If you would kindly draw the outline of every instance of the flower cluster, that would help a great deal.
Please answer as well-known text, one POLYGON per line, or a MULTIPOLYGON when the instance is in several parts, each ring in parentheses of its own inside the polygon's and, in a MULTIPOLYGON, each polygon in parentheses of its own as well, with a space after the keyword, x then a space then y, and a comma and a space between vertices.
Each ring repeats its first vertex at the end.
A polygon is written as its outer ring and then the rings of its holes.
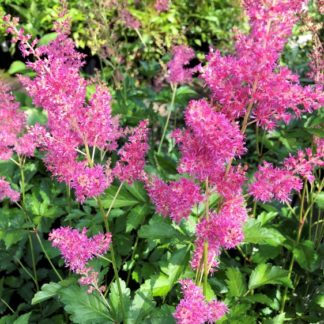
POLYGON ((255 180, 249 187, 249 192, 254 198, 263 202, 272 201, 270 200, 275 199, 284 202, 288 202, 290 199, 290 195, 292 190, 299 191, 302 187, 302 182, 298 177, 294 176, 293 172, 283 168, 279 168, 275 167, 270 163, 264 162, 264 164, 260 166, 258 170, 254 176, 255 180))
POLYGON ((0 177, 0 202, 6 198, 10 199, 10 201, 15 202, 17 202, 18 201, 20 197, 20 193, 14 190, 10 187, 10 183, 6 181, 3 177, 0 177))
POLYGON ((27 156, 32 156, 36 148, 36 144, 33 136, 31 136, 28 132, 26 124, 27 123, 25 114, 19 108, 19 103, 16 102, 8 87, 0 81, 0 159, 5 160, 10 159, 13 153, 16 152, 19 154, 27 156))
POLYGON ((87 266, 88 261, 97 256, 101 256, 107 252, 111 243, 111 233, 102 234, 98 234, 90 238, 86 237, 87 229, 84 228, 81 232, 79 230, 68 227, 61 227, 54 230, 49 234, 49 239, 52 243, 53 246, 58 248, 63 256, 66 265, 72 271, 83 276, 80 280, 80 284, 89 285, 90 287, 89 293, 94 288, 98 287, 98 274, 91 267, 87 266))
POLYGON ((149 147, 147 142, 148 140, 148 122, 149 121, 145 120, 140 122, 138 126, 132 130, 127 143, 118 151, 120 158, 113 170, 113 174, 121 180, 126 182, 130 184, 137 180, 144 180, 145 178, 144 168, 145 164, 145 156, 147 152, 149 147))
POLYGON ((156 0, 154 6, 155 10, 159 12, 163 12, 168 11, 170 4, 170 0, 156 0))
POLYGON ((227 311, 227 306, 223 303, 216 300, 213 300, 209 302, 206 301, 201 288, 195 285, 192 281, 187 279, 180 282, 182 287, 183 298, 178 305, 174 314, 175 320, 176 318, 178 324, 196 324, 213 323, 217 320, 224 316, 227 311))
POLYGON ((200 188, 195 183, 190 180, 185 178, 181 178, 180 180, 171 182, 168 184, 157 178, 156 178, 147 184, 147 189, 150 196, 156 207, 157 212, 166 217, 168 216, 176 222, 180 223, 182 219, 186 219, 190 214, 191 210, 194 205, 202 200, 202 196, 200 193, 200 188))
POLYGON ((173 137, 180 146, 180 150, 182 154, 178 171, 181 173, 187 173, 198 180, 203 181, 208 177, 213 183, 218 175, 223 173, 225 169, 225 163, 237 156, 241 155, 245 152, 244 143, 244 138, 239 129, 237 124, 233 124, 224 114, 217 112, 215 108, 211 107, 207 101, 203 99, 196 101, 191 101, 188 106, 185 113, 185 118, 187 129, 182 132, 178 130, 173 133, 173 137))
POLYGON ((122 11, 121 9, 120 15, 121 19, 128 28, 133 29, 138 29, 142 26, 141 25, 140 21, 135 18, 127 9, 123 9, 122 11))
POLYGON ((303 112, 310 112, 314 109, 319 109, 324 101, 323 93, 309 86, 303 87, 299 84, 298 76, 292 73, 289 69, 278 64, 278 59, 287 39, 290 35, 293 26, 297 19, 297 15, 302 9, 303 0, 297 0, 293 2, 285 0, 274 1, 250 0, 245 0, 244 4, 250 20, 251 28, 249 35, 237 35, 235 55, 222 56, 219 51, 212 52, 207 56, 208 64, 203 70, 203 78, 211 90, 213 99, 221 104, 221 112, 225 114, 232 119, 236 119, 250 113, 256 122, 265 129, 273 129, 279 121, 289 122, 293 116, 300 117, 303 112))
MULTIPOLYGON (((48 169, 56 176, 59 181, 66 183, 75 190, 77 200, 83 203, 86 198, 100 196, 113 180, 112 171, 108 165, 104 166, 95 163, 95 156, 96 148, 103 152, 118 150, 117 140, 124 136, 119 124, 118 118, 112 116, 110 91, 104 84, 98 84, 88 102, 86 96, 86 89, 89 84, 79 73, 82 66, 84 56, 76 51, 73 41, 68 37, 70 31, 68 21, 64 20, 56 25, 57 38, 47 45, 35 48, 33 44, 28 43, 31 37, 22 37, 23 33, 17 26, 18 21, 7 16, 6 23, 10 26, 8 32, 12 33, 29 52, 34 56, 35 60, 26 64, 37 73, 33 79, 22 76, 18 77, 37 106, 42 107, 46 112, 48 117, 47 128, 40 131, 39 127, 31 131, 31 135, 36 132, 37 142, 45 153, 44 160, 48 169)), ((148 148, 147 143, 148 132, 147 122, 143 121, 134 131, 125 147, 119 150, 121 158, 114 169, 115 175, 122 181, 132 182, 139 179, 143 179, 143 170, 145 162, 145 154, 148 148)), ((9 106, 12 112, 6 118, 11 120, 10 135, 6 134, 8 144, 3 141, 7 146, 12 146, 15 134, 21 131, 22 117, 16 113, 16 106, 12 102, 12 98, 8 97, 9 106)), ((35 147, 27 145, 29 140, 36 137, 27 135, 20 138, 17 149, 25 154, 29 154, 35 147)), ((1 146, 0 152, 4 151, 1 146)))
POLYGON ((172 59, 167 63, 168 69, 168 81, 173 84, 181 84, 188 83, 192 80, 192 75, 197 71, 197 67, 189 68, 185 66, 189 64, 191 59, 195 58, 195 54, 194 50, 187 46, 183 45, 179 45, 172 48, 172 59))

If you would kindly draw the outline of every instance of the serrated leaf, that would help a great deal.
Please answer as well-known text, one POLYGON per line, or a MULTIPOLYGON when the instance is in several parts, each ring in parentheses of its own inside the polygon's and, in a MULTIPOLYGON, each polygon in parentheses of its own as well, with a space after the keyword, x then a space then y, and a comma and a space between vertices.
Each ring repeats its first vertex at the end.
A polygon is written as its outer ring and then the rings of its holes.
POLYGON ((243 299, 245 300, 254 304, 254 303, 258 303, 263 304, 269 306, 271 306, 273 304, 273 300, 271 299, 267 296, 263 294, 253 294, 255 295, 247 296, 243 299))
POLYGON ((78 286, 71 286, 61 290, 59 295, 60 297, 60 301, 64 304, 64 308, 66 312, 70 314, 70 318, 74 323, 85 324, 90 324, 97 323, 95 324, 114 323, 107 307, 104 302, 100 300, 98 295, 93 294, 88 294, 85 289, 78 286))
POLYGON ((27 324, 29 323, 29 319, 32 313, 33 312, 29 312, 29 313, 24 314, 18 317, 13 323, 14 324, 27 324))
POLYGON ((135 197, 139 200, 137 201, 148 202, 149 200, 149 199, 145 189, 144 188, 143 184, 141 182, 135 181, 131 186, 127 184, 125 186, 128 191, 135 197))
POLYGON ((48 284, 44 284, 41 288, 41 290, 36 293, 33 298, 31 303, 34 305, 40 303, 57 295, 60 290, 63 287, 59 284, 54 282, 52 282, 48 284))
POLYGON ((158 276, 155 276, 152 278, 145 281, 143 285, 142 285, 144 290, 149 291, 152 293, 153 297, 162 297, 167 295, 170 290, 169 277, 162 273, 158 276))
POLYGON ((183 235, 175 229, 172 225, 167 223, 162 217, 155 215, 150 221, 148 225, 145 225, 141 227, 138 233, 139 237, 142 238, 150 239, 154 240, 159 239, 173 239, 177 237, 183 237, 183 235))
POLYGON ((261 223, 254 219, 249 219, 246 223, 244 227, 244 243, 265 244, 274 246, 278 246, 281 245, 285 241, 285 237, 277 230, 273 228, 262 227, 261 223))
POLYGON ((288 271, 281 268, 282 267, 274 266, 270 264, 259 264, 252 272, 250 276, 248 287, 251 290, 262 286, 271 284, 276 285, 284 285, 292 288, 292 283, 288 276, 288 271))
MULTIPOLYGON (((119 291, 118 286, 116 281, 111 285, 111 289, 109 295, 109 303, 111 310, 111 314, 114 319, 121 322, 123 319, 122 305, 121 303, 119 291)), ((120 286, 122 294, 122 299, 124 310, 126 315, 129 309, 131 301, 130 298, 130 289, 126 287, 126 283, 123 280, 119 279, 120 286)))
POLYGON ((127 216, 126 231, 126 233, 128 233, 134 229, 137 229, 144 221, 146 216, 150 213, 151 209, 149 205, 145 204, 141 205, 138 205, 131 209, 127 216))
POLYGON ((229 294, 230 296, 235 297, 243 296, 246 291, 246 284, 245 279, 243 275, 238 268, 228 268, 226 271, 226 275, 227 279, 226 282, 228 286, 229 294))
POLYGON ((153 311, 156 303, 153 301, 152 294, 148 291, 143 290, 139 289, 136 293, 134 297, 133 301, 130 307, 128 315, 128 322, 136 324, 141 322, 145 317, 153 311))
MULTIPOLYGON (((134 206, 142 201, 139 200, 131 194, 123 187, 120 191, 117 197, 114 202, 113 207, 114 208, 118 208, 134 206)), ((105 209, 108 209, 112 203, 116 193, 118 189, 117 186, 111 186, 106 192, 103 199, 102 200, 103 205, 105 209)))
POLYGON ((319 259, 319 255, 317 253, 315 249, 314 242, 313 242, 309 240, 305 240, 307 241, 300 242, 293 250, 293 254, 296 261, 303 269, 311 272, 317 269, 319 259))
POLYGON ((282 313, 278 315, 271 319, 268 319, 264 321, 264 324, 280 324, 284 323, 285 319, 285 313, 282 313))
POLYGON ((8 74, 13 75, 11 74, 21 73, 27 70, 26 64, 20 61, 14 61, 10 66, 8 70, 8 74))

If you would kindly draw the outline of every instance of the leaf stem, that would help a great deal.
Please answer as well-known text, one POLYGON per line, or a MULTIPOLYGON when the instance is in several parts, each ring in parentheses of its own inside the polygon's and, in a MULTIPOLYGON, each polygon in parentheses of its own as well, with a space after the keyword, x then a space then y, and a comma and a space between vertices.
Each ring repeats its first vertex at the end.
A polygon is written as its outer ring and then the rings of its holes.
POLYGON ((168 114, 167 116, 166 123, 165 123, 162 135, 158 149, 158 155, 161 151, 161 150, 166 133, 169 123, 172 111, 174 107, 175 98, 176 96, 177 84, 173 85, 171 85, 173 91, 172 93, 172 97, 170 107, 168 110, 168 114))

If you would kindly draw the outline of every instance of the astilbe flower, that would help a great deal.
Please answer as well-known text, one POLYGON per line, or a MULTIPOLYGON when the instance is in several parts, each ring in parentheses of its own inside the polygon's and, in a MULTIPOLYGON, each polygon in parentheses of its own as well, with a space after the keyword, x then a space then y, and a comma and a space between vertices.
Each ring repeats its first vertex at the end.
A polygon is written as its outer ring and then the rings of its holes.
POLYGON ((98 196, 111 184, 113 180, 111 176, 105 174, 104 169, 101 165, 96 165, 93 167, 89 167, 84 163, 77 163, 76 166, 77 168, 73 170, 74 174, 71 185, 72 188, 75 189, 75 193, 78 201, 83 203, 87 197, 94 197, 98 196))
POLYGON ((168 76, 167 78, 170 83, 175 84, 181 84, 188 83, 192 80, 192 75, 197 71, 197 67, 191 68, 186 67, 195 56, 194 50, 189 47, 185 45, 180 45, 172 47, 172 59, 167 63, 168 69, 168 76))
POLYGON ((174 314, 177 324, 194 324, 213 323, 217 320, 224 316, 227 311, 227 306, 223 303, 215 300, 208 302, 205 299, 201 288, 195 285, 192 280, 188 279, 180 281, 182 288, 183 298, 178 305, 174 314))
POLYGON ((261 127, 268 129, 273 129, 279 121, 289 122, 292 117, 300 117, 303 112, 310 112, 314 109, 319 109, 324 101, 323 93, 309 86, 303 87, 299 84, 298 76, 292 73, 288 68, 279 66, 278 61, 281 52, 291 32, 292 27, 297 20, 297 15, 301 10, 304 1, 298 0, 293 2, 285 0, 256 1, 246 0, 244 4, 250 19, 251 29, 249 35, 237 35, 235 55, 222 56, 219 51, 212 51, 207 58, 208 64, 203 70, 202 77, 210 88, 212 93, 212 98, 221 104, 221 112, 225 114, 231 119, 236 119, 243 116, 247 113, 247 108, 252 109, 252 116, 261 127))
POLYGON ((150 197, 154 203, 156 207, 158 213, 165 217, 169 217, 176 222, 181 222, 181 220, 189 217, 191 210, 195 204, 202 200, 202 196, 200 193, 200 188, 194 182, 190 180, 185 178, 181 178, 180 180, 171 182, 167 184, 160 179, 155 178, 150 182, 148 182, 147 187, 148 192, 150 197))
POLYGON ((304 178, 310 182, 314 182, 315 178, 313 174, 315 167, 324 167, 324 160, 323 139, 318 141, 316 151, 314 155, 311 148, 306 148, 305 151, 299 150, 296 156, 290 156, 284 160, 284 167, 295 175, 299 175, 304 178))
POLYGON ((204 254, 203 246, 206 241, 208 244, 208 258, 207 262, 209 271, 213 271, 218 265, 218 262, 215 258, 219 256, 221 248, 228 249, 233 248, 240 244, 244 240, 243 229, 243 225, 247 218, 247 211, 244 205, 244 200, 243 196, 240 195, 224 201, 220 210, 218 213, 212 212, 209 216, 208 220, 205 218, 197 225, 196 234, 195 250, 191 262, 192 269, 199 269, 203 261, 203 252, 204 254))
POLYGON ((138 29, 142 26, 141 25, 140 21, 133 16, 127 9, 124 9, 120 11, 120 17, 123 22, 124 22, 125 26, 131 29, 138 29))
POLYGON ((264 162, 264 165, 259 166, 258 170, 254 175, 254 180, 249 186, 248 191, 254 198, 263 202, 267 202, 275 199, 284 202, 288 202, 290 199, 290 195, 293 190, 300 191, 302 187, 302 181, 291 171, 284 168, 273 167, 272 163, 264 162))
POLYGON ((86 237, 87 229, 85 228, 80 232, 79 230, 68 227, 62 227, 53 230, 49 235, 49 239, 52 243, 52 246, 59 249, 65 261, 66 266, 72 271, 78 274, 81 274, 80 284, 89 285, 91 286, 89 292, 91 292, 93 287, 98 287, 98 274, 90 267, 86 264, 93 258, 105 254, 108 250, 111 243, 111 233, 102 234, 98 234, 90 238, 86 237))
POLYGON ((0 202, 6 198, 13 202, 17 202, 20 198, 20 193, 12 189, 9 182, 6 181, 4 177, 0 177, 0 202))
POLYGON ((180 146, 181 156, 178 171, 181 173, 187 173, 198 180, 203 181, 209 178, 211 182, 216 182, 217 175, 224 174, 226 162, 237 156, 242 155, 245 151, 244 142, 244 138, 239 129, 237 124, 233 124, 224 114, 218 112, 210 106, 206 100, 202 99, 197 101, 191 101, 188 106, 185 113, 185 118, 187 129, 183 131, 177 130, 173 132, 172 136, 180 146))
POLYGON ((12 155, 19 135, 24 129, 26 121, 26 118, 23 112, 19 110, 19 103, 16 102, 8 87, 0 81, 0 159, 5 160, 9 159, 12 155))
MULTIPOLYGON (((27 48, 34 57, 36 61, 27 63, 30 68, 36 72, 36 77, 32 79, 20 76, 20 80, 33 100, 34 104, 43 108, 48 114, 47 134, 43 136, 42 149, 46 154, 44 160, 49 170, 61 181, 76 189, 77 199, 82 202, 87 198, 100 195, 112 181, 107 181, 106 174, 110 173, 90 161, 87 155, 89 166, 85 167, 85 162, 80 162, 79 151, 85 146, 86 150, 90 147, 106 150, 114 150, 117 146, 117 141, 121 134, 117 119, 111 116, 110 102, 111 98, 109 91, 104 85, 98 85, 88 105, 86 101, 86 91, 87 81, 78 73, 83 65, 84 55, 76 52, 73 41, 69 37, 69 23, 65 20, 56 24, 57 38, 47 45, 36 48, 28 42, 30 38, 20 37, 21 32, 16 28, 17 21, 6 19, 9 26, 9 31, 15 35, 23 46, 27 48), (91 180, 95 180, 93 184, 89 184, 91 180)), ((24 150, 23 145, 29 138, 21 138, 20 150, 24 150)))
POLYGON ((113 174, 120 179, 121 182, 126 182, 130 184, 137 180, 145 180, 144 165, 145 167, 145 156, 149 148, 148 143, 148 119, 140 122, 138 126, 132 130, 127 143, 118 151, 120 158, 113 170, 113 174))
POLYGON ((170 4, 170 0, 156 0, 154 6, 155 10, 159 12, 163 12, 168 11, 170 4))

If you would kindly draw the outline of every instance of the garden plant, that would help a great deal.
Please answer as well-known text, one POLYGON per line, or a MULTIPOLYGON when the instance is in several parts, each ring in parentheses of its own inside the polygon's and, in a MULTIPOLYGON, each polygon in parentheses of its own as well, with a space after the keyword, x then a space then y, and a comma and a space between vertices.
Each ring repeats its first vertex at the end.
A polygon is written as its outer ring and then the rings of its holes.
POLYGON ((14 0, 1 3, 2 21, 1 34, 3 59, 0 85, 0 324, 47 323, 172 323, 185 324, 222 323, 322 323, 324 318, 323 247, 324 223, 324 201, 322 168, 324 164, 323 113, 324 98, 323 1, 287 0, 125 1, 121 0, 91 1, 14 0))

